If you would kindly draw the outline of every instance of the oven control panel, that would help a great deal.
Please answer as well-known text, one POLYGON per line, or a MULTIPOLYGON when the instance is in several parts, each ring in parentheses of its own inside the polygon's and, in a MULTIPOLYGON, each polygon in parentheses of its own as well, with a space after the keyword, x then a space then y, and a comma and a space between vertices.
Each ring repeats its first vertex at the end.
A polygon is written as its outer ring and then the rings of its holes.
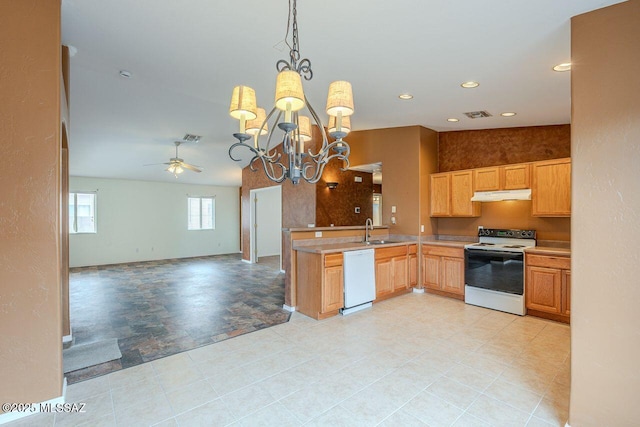
POLYGON ((478 234, 479 237, 498 237, 502 238, 525 239, 536 239, 536 231, 534 230, 503 229, 496 229, 482 228, 484 229, 479 229, 478 234))

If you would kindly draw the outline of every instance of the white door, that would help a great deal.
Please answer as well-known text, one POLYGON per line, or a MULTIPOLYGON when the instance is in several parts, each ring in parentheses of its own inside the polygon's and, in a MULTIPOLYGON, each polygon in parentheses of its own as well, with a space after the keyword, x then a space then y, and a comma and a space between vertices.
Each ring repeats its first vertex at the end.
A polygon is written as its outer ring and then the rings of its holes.
POLYGON ((251 242, 251 262, 258 262, 259 257, 268 256, 281 255, 282 230, 282 203, 281 186, 274 186, 250 191, 250 198, 251 242))

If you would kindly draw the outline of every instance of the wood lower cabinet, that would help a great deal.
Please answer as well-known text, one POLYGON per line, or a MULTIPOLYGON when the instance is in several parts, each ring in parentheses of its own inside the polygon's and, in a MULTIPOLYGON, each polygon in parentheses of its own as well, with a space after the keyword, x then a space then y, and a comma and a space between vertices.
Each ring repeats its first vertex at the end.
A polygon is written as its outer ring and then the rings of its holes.
POLYGON ((417 249, 417 245, 409 245, 408 249, 409 269, 409 287, 418 287, 418 266, 417 249))
POLYGON ((555 217, 570 216, 571 212, 571 162, 570 158, 559 159, 532 163, 532 216, 540 216, 555 217))
POLYGON ((376 301, 385 299, 399 294, 408 292, 410 288, 409 284, 410 278, 409 272, 410 266, 408 249, 407 245, 392 247, 376 248, 375 251, 376 301))
POLYGON ((525 298, 527 310, 527 314, 563 322, 570 323, 570 257, 525 254, 526 279, 525 284, 525 298))
POLYGON ((343 253, 322 254, 297 251, 297 311, 315 319, 323 319, 337 314, 344 304, 343 253))
POLYGON ((460 299, 464 299, 464 249, 451 247, 422 245, 422 262, 423 284, 425 288, 431 292, 460 299))

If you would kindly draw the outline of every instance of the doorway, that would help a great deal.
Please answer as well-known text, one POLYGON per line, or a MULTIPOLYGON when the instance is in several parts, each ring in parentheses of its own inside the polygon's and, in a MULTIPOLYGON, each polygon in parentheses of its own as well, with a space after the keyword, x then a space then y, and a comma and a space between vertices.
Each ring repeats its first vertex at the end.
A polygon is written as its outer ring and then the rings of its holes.
POLYGON ((250 190, 250 263, 257 263, 261 257, 271 257, 278 256, 281 266, 282 258, 282 186, 275 186, 250 190))

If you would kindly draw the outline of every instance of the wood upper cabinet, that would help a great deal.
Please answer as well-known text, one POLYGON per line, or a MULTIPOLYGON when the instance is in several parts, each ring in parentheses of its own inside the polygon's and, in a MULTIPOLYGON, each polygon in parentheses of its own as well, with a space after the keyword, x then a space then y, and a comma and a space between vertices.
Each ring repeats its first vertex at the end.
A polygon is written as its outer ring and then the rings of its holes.
POLYGON ((571 162, 570 158, 566 158, 532 163, 532 215, 554 217, 570 216, 571 212, 571 162))
POLYGON ((525 259, 526 272, 525 293, 525 300, 528 314, 568 323, 570 318, 570 258, 563 256, 553 256, 526 254, 525 259))
POLYGON ((531 166, 528 162, 523 164, 518 164, 502 166, 500 169, 501 177, 501 190, 529 189, 531 185, 531 181, 530 176, 531 166))
POLYGON ((408 247, 405 245, 396 247, 376 248, 375 251, 376 289, 376 299, 380 299, 406 291, 409 287, 409 260, 408 247))
POLYGON ((480 216, 480 204, 477 202, 471 202, 471 198, 473 197, 473 175, 472 171, 451 172, 451 216, 467 216, 469 217, 480 216))
POLYGON ((529 163, 524 163, 495 167, 473 169, 474 179, 474 191, 495 191, 504 190, 525 189, 530 188, 530 169, 531 167, 529 163))
POLYGON ((431 174, 431 216, 449 216, 451 211, 451 201, 450 197, 451 191, 451 181, 449 173, 443 173, 439 174, 431 174))
POLYGON ((496 191, 500 189, 500 167, 491 167, 489 168, 482 168, 473 170, 474 182, 474 191, 496 191))
POLYGON ((473 182, 473 170, 467 170, 434 174, 431 175, 431 217, 471 217, 480 216, 480 203, 470 201, 474 191, 473 182))
POLYGON ((422 259, 423 285, 428 289, 446 293, 450 296, 455 296, 459 297, 464 295, 464 251, 462 248, 422 245, 422 259))

